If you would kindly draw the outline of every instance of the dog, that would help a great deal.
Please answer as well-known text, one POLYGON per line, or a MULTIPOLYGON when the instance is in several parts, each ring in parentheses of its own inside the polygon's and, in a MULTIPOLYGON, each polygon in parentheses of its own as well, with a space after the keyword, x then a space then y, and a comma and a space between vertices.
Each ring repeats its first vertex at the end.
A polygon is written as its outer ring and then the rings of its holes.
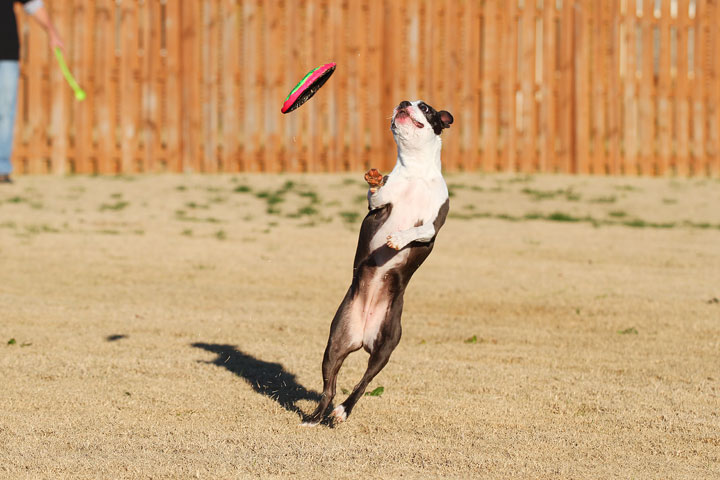
POLYGON ((302 423, 307 426, 318 425, 335 395, 337 374, 347 355, 363 347, 370 355, 366 372, 346 400, 330 413, 338 423, 345 421, 365 391, 369 383, 386 365, 401 336, 401 318, 404 292, 411 277, 431 252, 438 232, 445 222, 449 209, 448 189, 441 173, 441 133, 453 123, 453 116, 447 111, 437 111, 423 101, 403 101, 394 110, 390 127, 398 149, 397 162, 392 172, 381 181, 375 183, 368 179, 378 172, 372 170, 365 176, 371 186, 368 192, 369 212, 361 225, 354 263, 352 283, 333 318, 322 364, 324 386, 321 400, 315 411, 302 423))

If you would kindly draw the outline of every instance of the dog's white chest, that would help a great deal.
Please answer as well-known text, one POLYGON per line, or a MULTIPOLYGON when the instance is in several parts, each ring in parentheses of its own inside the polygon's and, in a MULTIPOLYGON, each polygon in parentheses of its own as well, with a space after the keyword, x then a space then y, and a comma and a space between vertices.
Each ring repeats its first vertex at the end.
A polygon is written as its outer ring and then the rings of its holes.
POLYGON ((438 196, 436 191, 437 187, 434 183, 421 179, 417 179, 389 185, 381 188, 393 188, 392 197, 392 209, 388 218, 372 239, 370 249, 372 251, 385 244, 389 235, 417 226, 427 219, 433 217, 437 207, 434 198, 438 196))

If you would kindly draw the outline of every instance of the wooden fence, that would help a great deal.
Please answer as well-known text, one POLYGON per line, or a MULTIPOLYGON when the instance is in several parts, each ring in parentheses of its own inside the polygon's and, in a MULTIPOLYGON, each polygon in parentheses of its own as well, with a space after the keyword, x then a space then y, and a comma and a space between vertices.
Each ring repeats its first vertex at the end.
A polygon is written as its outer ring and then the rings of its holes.
POLYGON ((394 145, 389 129, 389 116, 397 102, 420 98, 455 115, 455 124, 444 134, 444 168, 458 170, 665 175, 720 175, 720 0, 92 0, 46 0, 65 41, 69 66, 89 94, 86 102, 76 102, 63 80, 41 30, 18 9, 23 54, 14 162, 19 172, 132 173, 136 172, 359 171, 371 165, 386 170, 394 163, 394 145), (339 63, 334 76, 310 102, 289 115, 280 114, 280 106, 293 85, 310 69, 329 60, 339 63))

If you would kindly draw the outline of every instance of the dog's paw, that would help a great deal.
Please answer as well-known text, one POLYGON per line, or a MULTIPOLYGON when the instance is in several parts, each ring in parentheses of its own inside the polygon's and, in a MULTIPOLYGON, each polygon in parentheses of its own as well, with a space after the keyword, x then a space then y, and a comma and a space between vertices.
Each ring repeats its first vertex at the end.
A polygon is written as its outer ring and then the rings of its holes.
POLYGON ((340 406, 335 407, 331 413, 331 417, 335 419, 338 423, 341 423, 347 420, 347 414, 343 405, 338 405, 340 406))
POLYGON ((376 169, 372 168, 366 173, 364 177, 366 182, 372 187, 378 188, 384 184, 384 178, 382 174, 376 169))
POLYGON ((298 425, 301 427, 305 428, 309 428, 316 427, 319 423, 320 422, 305 421, 298 425))
POLYGON ((386 241, 387 246, 395 250, 399 250, 403 248, 407 243, 404 239, 402 234, 399 232, 394 234, 387 236, 387 243, 386 241))

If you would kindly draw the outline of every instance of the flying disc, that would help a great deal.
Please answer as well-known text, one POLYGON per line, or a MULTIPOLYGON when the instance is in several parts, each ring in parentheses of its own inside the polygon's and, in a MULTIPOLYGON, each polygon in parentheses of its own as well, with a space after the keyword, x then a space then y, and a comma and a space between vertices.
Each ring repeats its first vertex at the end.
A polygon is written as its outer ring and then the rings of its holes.
POLYGON ((288 113, 296 109, 302 105, 314 95, 325 83, 333 73, 336 67, 336 63, 332 62, 320 66, 311 71, 293 88, 283 104, 281 111, 284 113, 288 113))

